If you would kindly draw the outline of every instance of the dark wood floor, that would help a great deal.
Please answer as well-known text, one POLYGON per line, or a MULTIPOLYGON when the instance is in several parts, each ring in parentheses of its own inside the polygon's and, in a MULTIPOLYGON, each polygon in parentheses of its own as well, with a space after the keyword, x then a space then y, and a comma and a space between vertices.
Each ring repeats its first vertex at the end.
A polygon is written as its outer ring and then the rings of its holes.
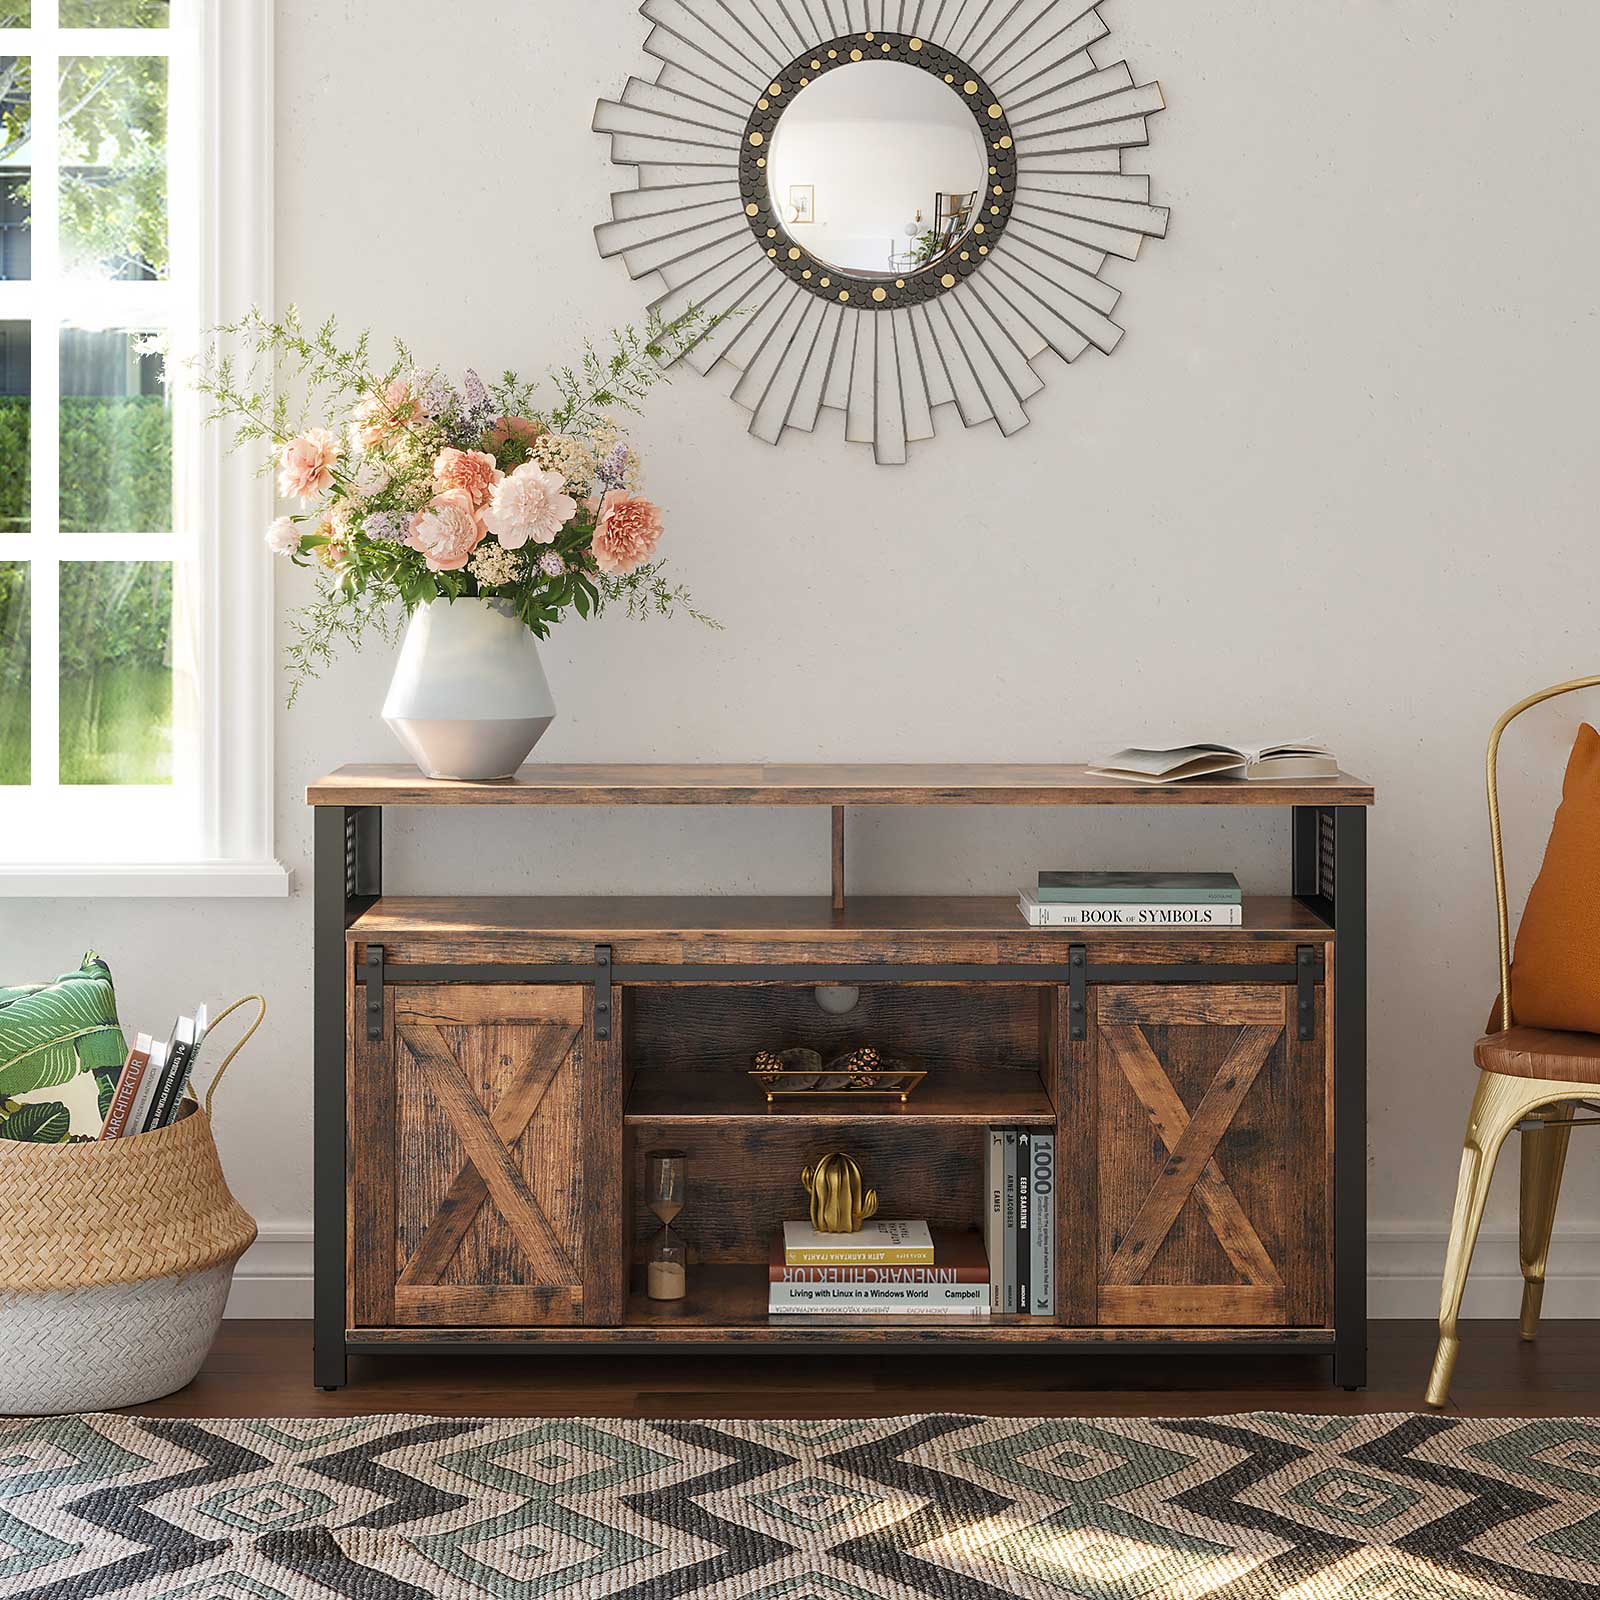
MULTIPOLYGON (((312 1387, 310 1323, 293 1321, 229 1321, 195 1383, 175 1396, 139 1410, 144 1414, 199 1417, 324 1415, 411 1412, 457 1415, 579 1415, 686 1418, 887 1415, 927 1411, 970 1411, 1000 1415, 1192 1415, 1261 1409, 1321 1413, 1413 1411, 1419 1409, 1436 1336, 1433 1324, 1414 1321, 1371 1324, 1371 1387, 1353 1395, 1334 1388, 1325 1359, 1298 1357, 945 1356, 734 1354, 354 1358, 348 1388, 324 1395, 312 1387)), ((1457 1411, 1482 1415, 1600 1415, 1600 1322, 1551 1321, 1536 1344, 1520 1343, 1514 1322, 1467 1323, 1453 1397, 1457 1411)))

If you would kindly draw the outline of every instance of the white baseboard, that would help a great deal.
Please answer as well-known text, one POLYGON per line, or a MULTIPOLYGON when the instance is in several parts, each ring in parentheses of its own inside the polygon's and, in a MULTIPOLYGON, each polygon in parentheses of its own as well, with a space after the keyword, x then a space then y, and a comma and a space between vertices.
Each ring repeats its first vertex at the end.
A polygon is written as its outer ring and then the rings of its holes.
MULTIPOLYGON (((1440 1228, 1387 1225, 1369 1235, 1369 1306, 1373 1319, 1436 1318, 1446 1237, 1440 1228)), ((266 1228, 239 1264, 226 1311, 231 1318, 309 1318, 312 1313, 312 1233, 309 1225, 266 1228)), ((1577 1227, 1555 1233, 1544 1312, 1551 1318, 1600 1318, 1600 1229, 1577 1227)), ((1471 1318, 1510 1318, 1518 1315, 1522 1284, 1514 1229, 1485 1230, 1479 1239, 1463 1313, 1471 1318)))
POLYGON ((262 1227, 257 1239, 238 1264, 225 1311, 226 1317, 245 1319, 307 1319, 313 1315, 313 1234, 309 1224, 298 1226, 262 1227))

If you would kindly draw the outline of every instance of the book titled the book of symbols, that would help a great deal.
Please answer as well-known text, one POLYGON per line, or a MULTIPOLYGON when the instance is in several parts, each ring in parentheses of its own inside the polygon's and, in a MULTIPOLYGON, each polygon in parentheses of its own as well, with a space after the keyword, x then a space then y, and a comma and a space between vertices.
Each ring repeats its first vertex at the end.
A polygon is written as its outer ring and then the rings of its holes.
POLYGON ((1034 891, 1024 888, 1019 895, 1019 908, 1030 925, 1041 928, 1099 926, 1126 927, 1222 927, 1243 925, 1242 905, 1221 903, 1091 904, 1042 901, 1034 891))
POLYGON ((786 1264, 793 1266, 870 1265, 933 1266, 935 1259, 933 1237, 926 1221, 901 1221, 873 1219, 854 1234, 819 1233, 807 1222, 785 1221, 783 1238, 786 1264))

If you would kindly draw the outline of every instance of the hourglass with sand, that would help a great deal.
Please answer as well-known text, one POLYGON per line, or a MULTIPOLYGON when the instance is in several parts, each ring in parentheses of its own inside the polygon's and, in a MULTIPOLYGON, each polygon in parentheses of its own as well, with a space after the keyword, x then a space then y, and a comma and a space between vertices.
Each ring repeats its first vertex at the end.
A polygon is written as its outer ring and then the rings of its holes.
POLYGON ((656 1150, 648 1155, 648 1205, 662 1224, 662 1230, 652 1245, 647 1258, 647 1296, 654 1300, 667 1301, 684 1299, 686 1292, 686 1248, 672 1229, 672 1224, 683 1208, 685 1197, 685 1153, 679 1150, 656 1150))

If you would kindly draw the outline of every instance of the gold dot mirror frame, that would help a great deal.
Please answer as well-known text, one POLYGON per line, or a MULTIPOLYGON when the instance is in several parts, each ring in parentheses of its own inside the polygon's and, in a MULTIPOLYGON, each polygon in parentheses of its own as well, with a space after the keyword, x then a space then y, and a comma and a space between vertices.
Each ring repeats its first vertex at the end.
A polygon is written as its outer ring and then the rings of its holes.
POLYGON ((1034 366, 1047 350, 1070 363, 1091 348, 1110 355, 1124 334, 1112 317, 1122 293, 1103 276, 1111 259, 1135 260, 1146 237, 1165 237, 1170 212, 1151 203, 1149 177, 1123 171, 1126 152, 1148 145, 1148 119, 1165 107, 1159 84, 1138 84, 1125 61, 1100 64, 1093 52, 1111 33, 1097 8, 1073 0, 644 0, 645 51, 659 64, 653 81, 630 77, 618 101, 600 100, 592 126, 610 137, 612 163, 633 170, 633 186, 611 195, 612 218, 594 230, 602 257, 618 257, 634 280, 654 276, 664 287, 649 308, 668 322, 694 305, 721 319, 680 355, 702 375, 724 365, 738 374, 731 395, 749 414, 750 433, 775 445, 788 428, 814 432, 825 409, 843 412, 846 440, 871 445, 880 464, 903 464, 912 444, 934 438, 937 409, 953 405, 966 427, 992 422, 1007 436, 1027 425, 1026 402, 1044 386, 1034 366), (766 156, 787 107, 816 78, 872 60, 902 62, 935 74, 966 101, 981 132, 991 167, 985 204, 960 248, 925 268, 887 275, 842 271, 814 257, 775 207, 766 182, 766 156))

